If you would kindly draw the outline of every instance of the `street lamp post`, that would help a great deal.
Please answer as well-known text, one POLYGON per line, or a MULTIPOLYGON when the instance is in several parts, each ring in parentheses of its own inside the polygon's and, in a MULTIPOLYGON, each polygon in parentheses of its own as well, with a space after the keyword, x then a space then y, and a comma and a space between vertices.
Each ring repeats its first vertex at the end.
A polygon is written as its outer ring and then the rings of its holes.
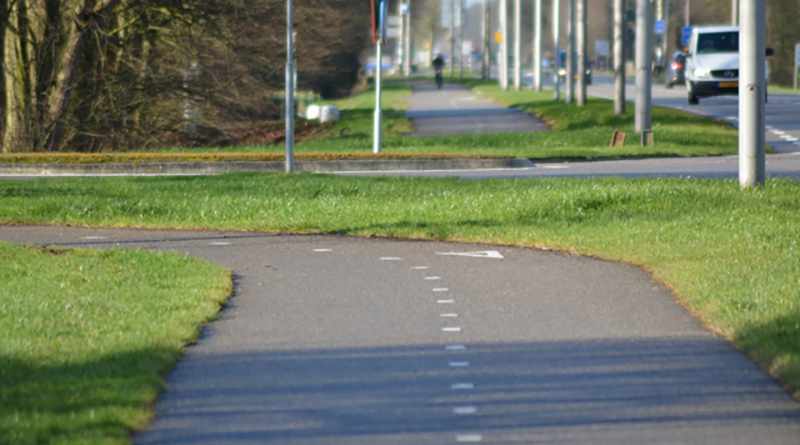
POLYGON ((766 75, 766 30, 765 1, 746 1, 741 3, 740 18, 741 25, 740 36, 740 50, 741 64, 739 92, 739 180, 742 188, 751 188, 765 184, 765 127, 766 75))
POLYGON ((636 80, 637 88, 635 122, 635 131, 640 134, 642 146, 648 143, 651 130, 652 84, 653 26, 652 0, 637 0, 636 66, 637 74, 636 80))
POLYGON ((552 66, 555 87, 554 90, 554 98, 557 102, 561 100, 561 82, 559 73, 560 65, 560 8, 560 0, 552 0, 553 16, 553 31, 554 53, 554 62, 552 66))
POLYGON ((614 45, 613 49, 614 55, 614 68, 615 80, 614 103, 615 115, 621 115, 625 113, 626 109, 626 83, 625 60, 625 42, 624 44, 625 22, 624 18, 625 10, 625 0, 614 0, 614 45))
POLYGON ((535 7, 534 16, 534 28, 533 57, 533 89, 536 91, 542 91, 542 30, 543 26, 542 11, 542 0, 535 0, 534 7, 535 7))
POLYGON ((287 0, 286 12, 287 14, 287 32, 286 36, 287 48, 287 55, 285 79, 285 169, 286 173, 291 173, 294 168, 294 125, 295 121, 294 102, 294 40, 293 17, 293 0, 287 0))

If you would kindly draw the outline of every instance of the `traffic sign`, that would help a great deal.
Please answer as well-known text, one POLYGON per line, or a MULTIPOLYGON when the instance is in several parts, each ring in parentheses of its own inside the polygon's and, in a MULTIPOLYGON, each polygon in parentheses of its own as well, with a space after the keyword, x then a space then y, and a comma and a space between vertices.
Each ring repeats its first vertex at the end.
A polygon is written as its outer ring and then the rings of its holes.
POLYGON ((681 42, 682 46, 687 47, 691 38, 693 27, 691 26, 684 26, 682 29, 681 38, 681 42))
POLYGON ((657 20, 655 23, 654 30, 657 35, 662 35, 666 33, 666 24, 665 20, 657 20))
POLYGON ((494 38, 495 36, 495 42, 498 44, 502 44, 504 39, 503 38, 503 33, 498 31, 499 32, 495 32, 494 38))
POLYGON ((371 18, 372 34, 373 42, 377 44, 377 41, 385 38, 386 25, 389 0, 370 0, 371 18))
POLYGON ((795 46, 795 60, 797 65, 800 65, 800 43, 797 43, 795 46))

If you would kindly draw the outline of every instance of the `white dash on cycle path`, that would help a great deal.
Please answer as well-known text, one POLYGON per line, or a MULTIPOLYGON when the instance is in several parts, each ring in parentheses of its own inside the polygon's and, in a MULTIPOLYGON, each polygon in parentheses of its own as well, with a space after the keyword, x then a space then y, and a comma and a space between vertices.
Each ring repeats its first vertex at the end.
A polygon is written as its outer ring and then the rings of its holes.
POLYGON ((479 434, 460 434, 456 436, 456 441, 459 443, 479 443, 483 441, 483 436, 479 434))
POLYGON ((478 410, 477 407, 473 406, 461 406, 457 407, 453 407, 453 413, 459 415, 467 415, 476 414, 478 410))
POLYGON ((455 368, 465 368, 470 366, 470 363, 467 361, 450 361, 448 366, 455 368))
POLYGON ((445 346, 445 350, 450 351, 463 351, 467 349, 466 345, 460 344, 451 344, 453 345, 449 345, 445 346))
POLYGON ((84 240, 91 241, 97 241, 109 239, 107 237, 103 236, 85 236, 81 238, 84 240))
POLYGON ((429 266, 415 266, 410 269, 414 270, 428 270, 429 268, 429 266))
POLYGON ((437 276, 426 276, 424 279, 428 281, 437 281, 441 279, 441 277, 437 276))
POLYGON ((318 253, 327 253, 332 252, 332 249, 320 248, 318 249, 313 249, 313 252, 318 253))
POLYGON ((462 331, 462 328, 460 327, 443 327, 442 330, 444 332, 453 333, 457 333, 462 331))
POLYGON ((456 313, 443 313, 439 315, 442 318, 458 318, 459 315, 456 313))
POLYGON ((213 242, 209 243, 210 246, 221 247, 225 246, 229 246, 232 244, 229 242, 224 242, 221 241, 217 242, 213 242))
POLYGON ((440 299, 442 300, 437 300, 437 303, 440 304, 454 304, 456 300, 452 299, 440 299))
POLYGON ((383 261, 402 261, 403 259, 399 257, 381 257, 380 260, 383 261))
POLYGON ((475 384, 473 383, 464 382, 462 383, 455 383, 451 385, 451 390, 457 391, 470 390, 474 390, 475 388, 475 384))
POLYGON ((433 288, 432 292, 439 293, 448 292, 449 290, 449 288, 433 288))

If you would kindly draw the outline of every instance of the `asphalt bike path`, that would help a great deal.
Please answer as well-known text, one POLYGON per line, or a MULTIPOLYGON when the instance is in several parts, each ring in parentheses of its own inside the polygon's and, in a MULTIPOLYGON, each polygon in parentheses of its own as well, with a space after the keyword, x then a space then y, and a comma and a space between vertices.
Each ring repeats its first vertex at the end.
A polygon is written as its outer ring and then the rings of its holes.
POLYGON ((544 131, 548 128, 540 121, 527 113, 516 109, 508 108, 484 98, 479 97, 466 87, 454 84, 446 84, 442 90, 438 90, 433 82, 418 81, 412 84, 413 92, 409 99, 409 107, 407 114, 414 127, 413 136, 421 136, 494 133, 518 133, 544 131))
POLYGON ((151 428, 133 438, 136 444, 444 444, 467 443, 506 444, 797 444, 800 437, 800 405, 730 344, 708 333, 676 303, 669 292, 635 267, 549 252, 489 246, 317 236, 278 236, 246 233, 170 232, 10 226, 0 228, 0 239, 17 243, 92 248, 116 247, 175 250, 211 260, 235 271, 235 296, 169 376, 151 428))

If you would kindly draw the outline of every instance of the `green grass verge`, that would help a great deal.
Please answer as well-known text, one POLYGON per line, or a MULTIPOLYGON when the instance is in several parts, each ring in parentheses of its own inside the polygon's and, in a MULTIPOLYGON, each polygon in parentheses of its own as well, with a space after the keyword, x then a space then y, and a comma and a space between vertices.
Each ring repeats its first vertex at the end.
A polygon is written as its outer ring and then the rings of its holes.
POLYGON ((800 95, 800 90, 793 89, 793 86, 787 86, 770 84, 768 88, 770 94, 781 94, 796 95, 800 95))
MULTIPOLYGON (((436 157, 507 157, 543 160, 585 160, 647 157, 704 156, 735 154, 737 149, 737 132, 728 125, 681 111, 664 108, 654 108, 653 115, 656 144, 648 147, 640 147, 633 128, 633 107, 623 116, 613 116, 612 102, 602 99, 591 99, 586 107, 581 108, 552 101, 551 93, 502 91, 493 83, 471 80, 461 81, 477 93, 507 106, 514 106, 539 117, 549 124, 552 131, 532 133, 514 133, 420 137, 410 136, 414 128, 406 115, 411 88, 410 82, 395 79, 385 81, 383 158, 436 157), (608 148, 612 132, 617 129, 625 131, 629 136, 624 147, 608 148)), ((320 128, 296 145, 298 159, 328 159, 373 157, 371 152, 374 109, 374 92, 369 90, 349 98, 332 102, 341 109, 342 117, 339 122, 320 128)), ((22 155, 0 155, 0 162, 163 162, 186 161, 213 162, 223 160, 281 160, 284 149, 281 145, 262 147, 203 148, 183 151, 174 149, 142 153, 92 154, 78 156, 42 154, 22 155)))
POLYGON ((162 375, 174 365, 186 343, 195 339, 200 325, 214 316, 231 291, 229 273, 204 261, 177 254, 116 250, 100 251, 27 248, 0 243, 0 345, 0 443, 17 445, 38 444, 127 444, 130 440, 130 430, 144 427, 152 414, 153 403, 162 385, 162 375))
POLYGON ((481 242, 525 246, 542 246, 641 265, 671 287, 685 304, 715 330, 734 340, 736 344, 797 390, 800 382, 800 183, 786 180, 770 180, 764 189, 742 192, 735 181, 656 179, 628 180, 614 179, 588 180, 571 179, 463 181, 453 179, 353 178, 300 175, 233 175, 207 178, 140 178, 74 179, 0 183, 0 223, 37 223, 124 227, 233 229, 278 232, 306 232, 481 242))

